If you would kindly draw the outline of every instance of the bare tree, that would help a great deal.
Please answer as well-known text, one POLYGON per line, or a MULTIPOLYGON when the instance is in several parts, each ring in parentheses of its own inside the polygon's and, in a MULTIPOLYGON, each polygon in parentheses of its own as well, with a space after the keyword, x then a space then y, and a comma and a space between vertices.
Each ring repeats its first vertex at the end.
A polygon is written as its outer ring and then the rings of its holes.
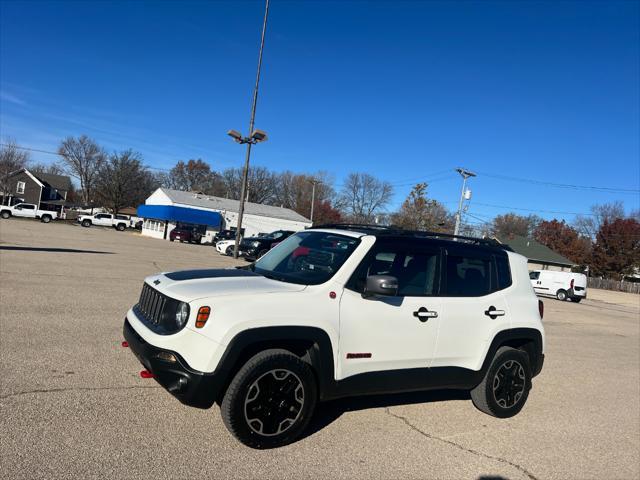
POLYGON ((42 173, 56 175, 64 175, 64 167, 58 163, 47 164, 41 163, 36 163, 34 164, 29 164, 28 169, 34 173, 42 173))
POLYGON ((594 241, 603 224, 606 222, 610 224, 619 219, 625 218, 623 202, 617 201, 610 203, 590 206, 591 215, 578 215, 574 222, 574 227, 580 234, 589 238, 594 241))
POLYGON ((29 160, 29 156, 28 152, 20 149, 13 139, 6 139, 0 149, 0 193, 2 196, 3 204, 8 201, 8 197, 11 187, 9 177, 10 174, 15 171, 25 167, 29 160))
MULTIPOLYGON (((271 204, 275 202, 278 185, 278 176, 266 168, 258 166, 259 167, 250 167, 248 174, 248 198, 249 202, 271 204)), ((239 200, 241 190, 242 174, 242 169, 238 168, 231 168, 223 171, 222 178, 224 185, 225 196, 228 198, 239 200)))
POLYGON ((376 214, 382 213, 392 198, 393 192, 393 188, 389 182, 379 180, 371 175, 366 173, 350 173, 345 181, 338 199, 338 206, 344 213, 346 218, 350 221, 368 223, 375 221, 376 214))
POLYGON ((196 191, 211 195, 219 195, 223 189, 223 180, 216 172, 212 171, 209 164, 201 159, 191 159, 186 162, 180 161, 173 167, 169 173, 162 175, 162 185, 168 188, 185 191, 196 191))
POLYGON ((106 159, 106 155, 103 150, 96 142, 85 135, 83 135, 77 138, 68 137, 61 143, 58 152, 61 157, 66 172, 79 180, 81 191, 81 196, 82 202, 86 205, 90 204, 93 200, 93 191, 97 178, 99 172, 106 159))
POLYGON ((142 160, 139 153, 129 150, 112 154, 108 160, 102 164, 95 186, 95 194, 97 199, 116 214, 123 208, 140 205, 157 186, 154 175, 149 172, 142 164, 142 160))

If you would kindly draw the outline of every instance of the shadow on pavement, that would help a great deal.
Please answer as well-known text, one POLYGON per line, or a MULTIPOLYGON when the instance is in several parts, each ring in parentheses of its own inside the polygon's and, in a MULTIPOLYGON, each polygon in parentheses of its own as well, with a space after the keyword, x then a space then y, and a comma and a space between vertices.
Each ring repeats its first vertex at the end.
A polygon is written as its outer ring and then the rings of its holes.
POLYGON ((303 434, 303 438, 310 436, 331 424, 346 412, 377 408, 424 403, 455 400, 470 400, 469 392, 458 390, 439 390, 437 391, 416 392, 387 395, 380 395, 356 397, 334 400, 318 404, 316 412, 309 425, 303 434))
POLYGON ((43 247, 33 247, 11 246, 0 246, 0 250, 19 251, 37 251, 42 252, 65 253, 76 253, 99 254, 114 254, 113 252, 109 252, 88 250, 71 249, 67 248, 43 247))

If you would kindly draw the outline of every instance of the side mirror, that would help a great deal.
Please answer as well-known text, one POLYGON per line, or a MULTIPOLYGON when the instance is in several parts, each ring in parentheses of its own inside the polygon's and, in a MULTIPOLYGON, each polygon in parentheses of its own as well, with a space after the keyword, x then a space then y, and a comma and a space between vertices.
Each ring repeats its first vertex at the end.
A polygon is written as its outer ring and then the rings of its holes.
POLYGON ((371 275, 366 278, 366 284, 365 289, 362 295, 364 299, 375 295, 390 296, 397 296, 398 290, 398 281, 396 277, 388 275, 371 275))

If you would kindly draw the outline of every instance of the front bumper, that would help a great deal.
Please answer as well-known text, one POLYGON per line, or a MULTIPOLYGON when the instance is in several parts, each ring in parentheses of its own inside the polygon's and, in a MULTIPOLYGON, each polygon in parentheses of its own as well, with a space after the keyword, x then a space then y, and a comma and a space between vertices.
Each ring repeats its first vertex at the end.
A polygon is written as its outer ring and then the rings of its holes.
POLYGON ((133 328, 127 319, 125 319, 123 330, 124 337, 132 351, 144 367, 153 374, 156 381, 181 402, 187 405, 205 409, 211 407, 218 396, 223 385, 224 379, 222 375, 214 373, 205 373, 191 369, 180 355, 174 352, 156 347, 145 341, 133 328), (176 362, 169 362, 158 357, 161 352, 172 354, 175 358, 176 362))

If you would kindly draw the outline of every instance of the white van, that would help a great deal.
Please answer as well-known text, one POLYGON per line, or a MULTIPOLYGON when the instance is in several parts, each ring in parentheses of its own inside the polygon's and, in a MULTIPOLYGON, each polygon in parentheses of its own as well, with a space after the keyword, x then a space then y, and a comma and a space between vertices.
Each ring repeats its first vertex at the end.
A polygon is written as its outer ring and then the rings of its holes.
POLYGON ((544 270, 534 270, 529 274, 532 285, 537 295, 549 295, 554 296, 559 300, 564 301, 568 298, 577 303, 587 297, 587 279, 586 275, 579 273, 544 270))

